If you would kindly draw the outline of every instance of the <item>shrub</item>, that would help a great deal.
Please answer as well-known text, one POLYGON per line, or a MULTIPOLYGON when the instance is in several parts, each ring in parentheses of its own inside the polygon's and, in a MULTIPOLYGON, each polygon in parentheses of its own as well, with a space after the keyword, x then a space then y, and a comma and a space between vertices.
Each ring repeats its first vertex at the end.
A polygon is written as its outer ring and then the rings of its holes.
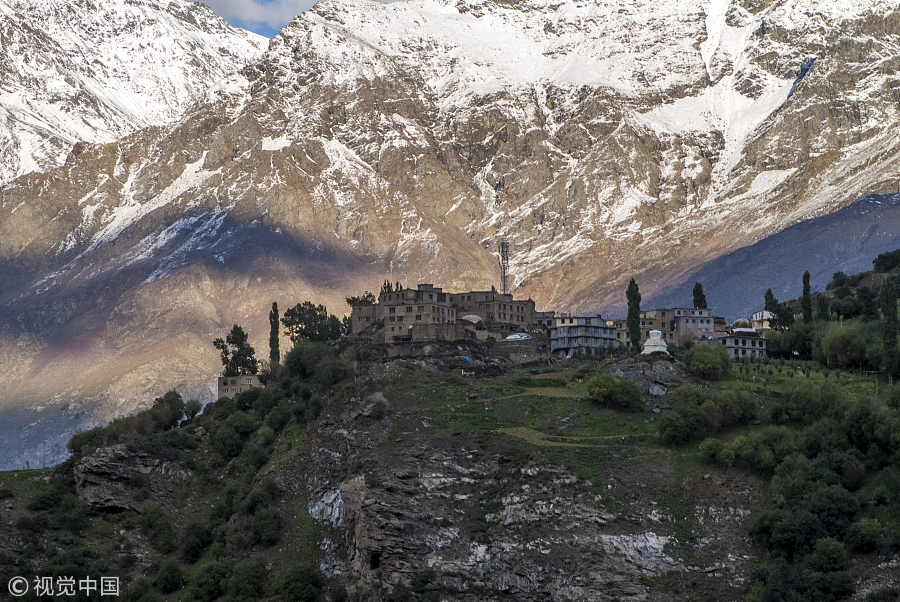
POLYGON ((123 597, 124 602, 160 602, 161 598, 152 588, 152 584, 150 580, 145 577, 140 577, 133 582, 129 586, 123 597))
POLYGON ((282 581, 280 589, 284 599, 300 602, 320 602, 323 598, 324 580, 319 572, 314 568, 308 565, 296 565, 289 570, 282 581))
POLYGON ((865 602, 895 602, 900 599, 900 590, 893 586, 887 586, 871 591, 865 599, 865 602))
POLYGON ((235 429, 227 425, 223 425, 215 431, 210 439, 210 443, 214 450, 220 454, 226 461, 237 456, 243 448, 243 441, 235 429))
POLYGON ((145 507, 140 519, 140 524, 143 532, 150 542, 153 547, 160 553, 165 554, 171 553, 175 548, 172 523, 159 504, 150 504, 145 507))
POLYGON ((695 345, 688 350, 685 355, 685 361, 690 371, 701 378, 711 380, 718 380, 726 376, 730 369, 730 361, 727 354, 724 350, 703 345, 695 345))
POLYGON ((861 508, 857 499, 844 488, 837 485, 833 485, 810 492, 804 500, 802 506, 820 519, 828 534, 833 537, 843 538, 860 512, 861 508))
POLYGON ((846 544, 849 549, 853 551, 866 553, 875 551, 879 548, 884 532, 884 528, 876 519, 870 518, 864 518, 850 526, 846 539, 846 544))
POLYGON ((194 520, 186 525, 182 537, 182 558, 187 564, 192 564, 201 558, 207 546, 212 543, 212 537, 210 525, 205 521, 194 520))
POLYGON ((259 556, 243 560, 236 564, 229 579, 227 579, 225 587, 226 593, 237 600, 256 600, 262 591, 267 575, 265 563, 259 556))
POLYGON ((283 523, 279 512, 274 508, 269 507, 259 511, 253 518, 251 522, 254 538, 256 542, 266 546, 272 545, 280 539, 283 523))
POLYGON ((588 392, 593 399, 604 404, 608 407, 630 412, 637 411, 642 406, 642 398, 640 390, 633 382, 628 379, 608 376, 593 377, 589 383, 588 392))
POLYGON ((288 405, 284 402, 281 402, 273 408, 266 418, 266 423, 276 432, 280 432, 289 422, 291 418, 291 412, 288 405))
POLYGON ((162 564, 155 578, 155 585, 159 591, 165 594, 173 592, 182 587, 184 579, 180 566, 175 560, 167 559, 162 564))
POLYGON ((231 570, 227 564, 219 562, 212 562, 201 569, 199 575, 190 582, 189 588, 189 598, 195 602, 211 602, 223 594, 223 584, 231 574, 231 570))
POLYGON ((841 543, 831 538, 824 538, 817 541, 805 564, 804 579, 807 591, 807 599, 812 600, 831 602, 846 598, 853 593, 853 581, 847 569, 849 562, 848 554, 841 543))

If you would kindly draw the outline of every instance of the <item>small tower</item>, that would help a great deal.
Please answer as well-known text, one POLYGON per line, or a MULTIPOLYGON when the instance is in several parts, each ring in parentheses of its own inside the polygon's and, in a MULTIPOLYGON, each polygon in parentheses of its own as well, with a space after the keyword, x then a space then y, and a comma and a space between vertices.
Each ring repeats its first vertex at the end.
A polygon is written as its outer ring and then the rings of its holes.
POLYGON ((509 267, 509 244, 505 239, 500 242, 500 259, 499 259, 501 274, 501 288, 504 295, 509 293, 508 281, 509 267))

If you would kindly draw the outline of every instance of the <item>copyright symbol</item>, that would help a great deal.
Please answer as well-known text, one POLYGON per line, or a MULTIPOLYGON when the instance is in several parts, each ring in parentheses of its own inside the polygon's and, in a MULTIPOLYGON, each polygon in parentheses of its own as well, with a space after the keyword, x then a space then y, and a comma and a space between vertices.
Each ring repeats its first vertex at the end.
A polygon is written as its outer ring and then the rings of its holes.
POLYGON ((8 584, 8 589, 11 595, 18 597, 22 596, 27 593, 29 587, 27 579, 20 576, 16 576, 11 579, 8 584))

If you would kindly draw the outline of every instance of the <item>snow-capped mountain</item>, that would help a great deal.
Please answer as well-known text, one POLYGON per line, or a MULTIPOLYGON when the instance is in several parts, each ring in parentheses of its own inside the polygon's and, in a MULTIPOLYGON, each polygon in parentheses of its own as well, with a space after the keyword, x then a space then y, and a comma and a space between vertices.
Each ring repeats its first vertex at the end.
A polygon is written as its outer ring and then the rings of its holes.
POLYGON ((30 171, 44 171, 60 166, 73 145, 79 142, 108 143, 139 129, 173 122, 215 82, 261 56, 269 40, 255 34, 232 28, 206 6, 181 0, 162 1, 152 0, 0 0, 0 184, 30 171))
POLYGON ((244 325, 264 350, 271 300, 286 308, 304 300, 326 301, 334 313, 344 312, 343 297, 390 281, 433 282, 453 291, 499 284, 496 251, 500 239, 509 240, 516 295, 534 297, 540 309, 591 311, 619 303, 629 277, 636 277, 645 296, 682 280, 710 261, 809 217, 831 213, 865 195, 897 192, 900 143, 900 14, 893 0, 709 0, 703 1, 411 0, 386 4, 361 0, 327 0, 297 18, 272 40, 264 57, 221 81, 172 126, 144 129, 108 145, 77 144, 60 169, 21 177, 0 189, 0 261, 2 324, 0 355, 9 367, 0 379, 10 398, 47 400, 48 411, 63 404, 77 414, 93 403, 104 417, 128 410, 176 386, 189 395, 209 397, 218 359, 210 341, 237 322, 244 325))

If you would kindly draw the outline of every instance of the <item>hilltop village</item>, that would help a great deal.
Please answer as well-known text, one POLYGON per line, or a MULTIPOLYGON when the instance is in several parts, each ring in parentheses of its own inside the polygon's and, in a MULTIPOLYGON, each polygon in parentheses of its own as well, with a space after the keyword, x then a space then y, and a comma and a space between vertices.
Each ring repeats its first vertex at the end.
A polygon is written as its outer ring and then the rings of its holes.
MULTIPOLYGON (((372 294, 356 299, 364 301, 353 305, 350 317, 353 334, 370 333, 385 343, 395 345, 441 341, 493 341, 506 344, 527 344, 558 358, 592 355, 627 344, 629 338, 626 319, 606 319, 599 315, 577 315, 553 311, 537 311, 532 299, 516 300, 512 294, 489 290, 452 293, 428 283, 418 284, 415 289, 387 283, 376 300, 372 294)), ((729 325, 724 318, 713 316, 713 310, 703 307, 675 307, 640 311, 641 344, 651 338, 651 331, 660 331, 659 339, 668 344, 681 344, 689 340, 702 344, 724 348, 730 357, 766 357, 764 332, 768 329, 768 312, 758 312, 750 319, 740 319, 729 325)))

